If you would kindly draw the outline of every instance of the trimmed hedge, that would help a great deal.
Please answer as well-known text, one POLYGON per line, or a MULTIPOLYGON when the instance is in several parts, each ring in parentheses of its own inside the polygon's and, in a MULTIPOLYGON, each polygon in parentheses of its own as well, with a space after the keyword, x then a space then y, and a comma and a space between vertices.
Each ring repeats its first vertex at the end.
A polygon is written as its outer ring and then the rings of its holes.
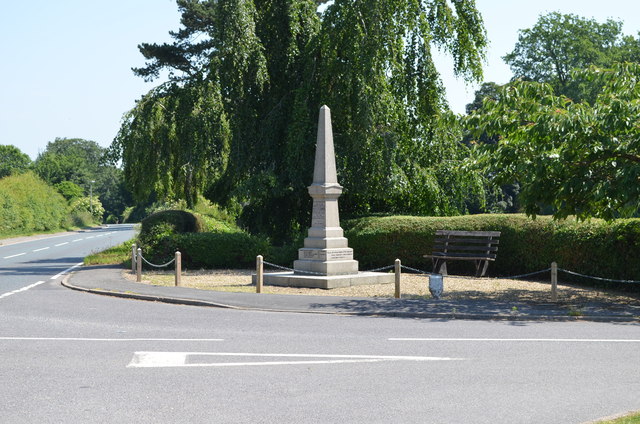
POLYGON ((176 250, 180 251, 184 267, 199 268, 228 268, 255 267, 255 257, 270 250, 268 240, 258 237, 252 236, 236 228, 232 228, 224 222, 207 217, 206 227, 214 231, 204 233, 205 223, 198 214, 180 210, 166 210, 154 214, 143 220, 139 240, 145 258, 155 264, 166 263, 172 259, 176 250))
MULTIPOLYGON (((599 220, 580 222, 573 220, 555 221, 548 217, 539 217, 533 220, 523 215, 470 215, 454 217, 413 217, 407 216, 373 217, 351 220, 344 223, 345 233, 362 270, 392 264, 396 258, 400 258, 403 264, 431 271, 431 259, 421 257, 431 251, 435 229, 456 230, 487 230, 501 231, 500 243, 496 261, 489 266, 489 274, 506 276, 532 272, 548 268, 554 260, 562 268, 588 275, 607 278, 640 280, 640 219, 630 219, 607 222, 599 220)), ((448 261, 448 268, 451 273, 473 273, 474 267, 472 262, 448 261)))
POLYGON ((222 268, 232 269, 243 268, 254 268, 256 256, 269 251, 269 244, 268 240, 250 235, 243 232, 234 232, 232 233, 193 233, 173 234, 166 236, 160 241, 152 246, 143 247, 143 254, 145 258, 153 263, 166 263, 174 257, 175 251, 180 251, 183 267, 188 268, 207 268, 211 269, 222 268))
MULTIPOLYGON (((431 251, 435 229, 501 231, 500 243, 496 261, 489 266, 489 275, 496 276, 515 275, 547 269, 554 260, 562 268, 588 275, 607 278, 640 280, 640 219, 617 220, 612 222, 597 220, 578 222, 574 220, 555 221, 545 216, 533 220, 523 215, 470 215, 454 217, 422 217, 400 216, 360 218, 343 222, 345 233, 362 270, 393 264, 396 258, 401 258, 402 264, 430 271, 432 266, 431 259, 421 257, 431 251)), ((255 256, 262 254, 266 260, 285 266, 291 266, 301 244, 278 247, 270 246, 267 239, 236 230, 230 231, 183 233, 168 232, 157 235, 157 243, 145 249, 145 257, 155 263, 164 263, 171 259, 176 250, 180 249, 185 267, 221 268, 255 267, 255 256)), ((452 261, 447 264, 451 274, 472 274, 475 270, 472 262, 452 261)))

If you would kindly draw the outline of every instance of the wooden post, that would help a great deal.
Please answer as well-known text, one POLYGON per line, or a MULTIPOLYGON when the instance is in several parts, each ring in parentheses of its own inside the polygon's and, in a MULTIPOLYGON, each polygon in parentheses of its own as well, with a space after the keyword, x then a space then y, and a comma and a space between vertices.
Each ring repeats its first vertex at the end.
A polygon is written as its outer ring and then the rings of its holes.
POLYGON ((400 284, 401 280, 401 263, 400 259, 396 259, 394 264, 395 278, 395 292, 394 297, 396 298, 400 298, 401 296, 400 284))
POLYGON ((137 282, 141 282, 142 278, 141 279, 142 263, 142 252, 141 248, 137 248, 136 263, 136 280, 137 282))
POLYGON ((256 293, 260 293, 262 292, 263 280, 263 256, 259 254, 256 258, 256 293))
POLYGON ((137 246, 135 243, 132 245, 131 260, 131 271, 134 272, 136 271, 136 252, 137 246))
POLYGON ((181 254, 179 251, 175 251, 175 286, 180 286, 181 282, 181 254))
POLYGON ((557 290, 557 285, 558 267, 556 262, 552 262, 551 267, 551 300, 552 302, 556 302, 558 301, 557 290))

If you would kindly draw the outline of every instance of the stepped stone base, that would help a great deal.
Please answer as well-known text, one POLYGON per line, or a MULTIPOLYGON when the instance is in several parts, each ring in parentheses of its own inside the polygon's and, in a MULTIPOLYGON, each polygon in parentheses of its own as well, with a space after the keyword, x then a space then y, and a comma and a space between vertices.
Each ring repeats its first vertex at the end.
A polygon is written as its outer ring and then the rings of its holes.
MULTIPOLYGON (((367 272, 360 272, 356 274, 347 275, 323 276, 296 274, 292 272, 282 272, 278 273, 267 273, 263 275, 263 283, 271 285, 293 287, 316 288, 328 289, 361 285, 382 284, 395 282, 395 275, 391 273, 367 272)), ((253 274, 252 278, 254 285, 256 282, 256 276, 253 274)))

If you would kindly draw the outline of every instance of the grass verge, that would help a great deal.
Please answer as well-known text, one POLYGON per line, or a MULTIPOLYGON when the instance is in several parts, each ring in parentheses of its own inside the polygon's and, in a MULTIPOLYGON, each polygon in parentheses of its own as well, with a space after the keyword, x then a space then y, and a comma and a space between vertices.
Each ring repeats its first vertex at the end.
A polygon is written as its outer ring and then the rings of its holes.
POLYGON ((98 265, 121 264, 126 267, 131 267, 131 250, 134 240, 130 240, 117 246, 108 249, 101 252, 91 254, 84 259, 84 265, 98 265))
POLYGON ((638 412, 632 413, 632 414, 617 418, 612 420, 600 421, 596 424, 640 424, 640 411, 638 412))

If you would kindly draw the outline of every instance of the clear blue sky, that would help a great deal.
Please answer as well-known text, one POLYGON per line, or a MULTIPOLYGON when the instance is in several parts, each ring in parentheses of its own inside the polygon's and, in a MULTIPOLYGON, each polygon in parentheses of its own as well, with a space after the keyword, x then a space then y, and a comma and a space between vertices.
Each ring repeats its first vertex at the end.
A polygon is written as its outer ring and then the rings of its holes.
MULTIPOLYGON (((106 147, 110 144, 117 132, 123 114, 133 107, 135 100, 154 86, 133 75, 130 69, 144 64, 136 46, 142 42, 162 42, 170 39, 167 31, 179 28, 179 14, 174 0, 114 0, 107 2, 80 0, 4 1, 0 15, 0 82, 0 144, 14 144, 33 159, 56 137, 91 139, 106 147)), ((624 33, 636 36, 640 30, 640 3, 636 0, 477 0, 477 5, 484 18, 490 42, 484 80, 505 83, 512 75, 500 57, 512 50, 517 40, 518 29, 533 27, 539 15, 552 11, 572 13, 602 21, 611 18, 624 21, 624 33)), ((463 113, 465 105, 472 100, 476 86, 466 86, 452 77, 450 60, 438 57, 437 62, 448 90, 449 101, 455 112, 463 113)))

